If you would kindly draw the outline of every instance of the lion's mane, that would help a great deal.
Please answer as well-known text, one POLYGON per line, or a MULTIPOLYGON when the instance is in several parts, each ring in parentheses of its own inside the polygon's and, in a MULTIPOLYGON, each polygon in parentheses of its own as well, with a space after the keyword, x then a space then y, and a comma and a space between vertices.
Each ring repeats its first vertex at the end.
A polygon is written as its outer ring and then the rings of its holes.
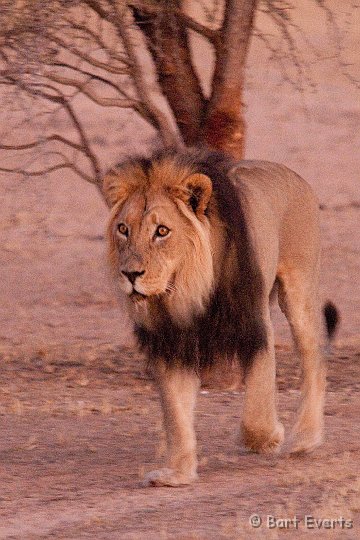
MULTIPOLYGON (((177 176, 200 173, 210 177, 212 184, 212 195, 205 212, 208 234, 201 234, 194 226, 193 259, 187 258, 187 268, 182 283, 176 285, 183 298, 173 297, 173 301, 189 303, 191 295, 199 294, 189 285, 194 268, 199 268, 196 260, 206 260, 206 254, 210 253, 217 265, 217 271, 206 272, 203 267, 203 279, 206 291, 204 298, 204 286, 201 292, 203 308, 199 313, 195 311, 186 324, 182 324, 171 315, 177 310, 160 297, 156 300, 157 324, 150 329, 146 325, 136 324, 135 333, 142 348, 148 352, 149 359, 161 357, 169 364, 180 362, 189 367, 199 369, 211 366, 219 357, 233 359, 236 355, 244 368, 248 368, 257 351, 267 346, 265 328, 261 310, 264 291, 261 275, 252 244, 246 214, 246 208, 238 191, 230 180, 229 173, 234 165, 233 161, 223 154, 194 149, 183 151, 168 150, 156 153, 149 158, 136 158, 119 165, 115 171, 126 170, 128 176, 133 169, 147 178, 149 171, 166 164, 168 175, 163 176, 164 187, 169 183, 175 185, 177 176), (224 248, 220 257, 210 249, 211 237, 221 234, 224 248), (209 281, 209 272, 214 279, 209 281)), ((191 206, 197 204, 198 193, 194 192, 185 211, 191 213, 191 206)), ((198 275, 196 279, 200 289, 198 275)), ((207 259, 209 266, 213 263, 207 259)))

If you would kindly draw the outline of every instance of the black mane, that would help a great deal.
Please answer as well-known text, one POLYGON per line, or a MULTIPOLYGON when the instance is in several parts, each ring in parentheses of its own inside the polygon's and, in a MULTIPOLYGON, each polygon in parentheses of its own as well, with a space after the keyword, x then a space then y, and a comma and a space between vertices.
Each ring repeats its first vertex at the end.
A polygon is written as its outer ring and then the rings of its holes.
MULTIPOLYGON (((153 155, 150 160, 138 161, 147 168, 151 162, 171 157, 180 165, 190 166, 193 171, 205 174, 212 180, 213 188, 212 199, 216 201, 216 207, 221 219, 226 224, 227 243, 228 251, 232 245, 236 253, 236 267, 230 282, 218 284, 209 301, 208 307, 205 313, 194 318, 191 326, 184 328, 177 326, 168 316, 159 330, 153 332, 138 326, 135 331, 141 347, 148 351, 150 363, 152 357, 162 357, 169 365, 175 362, 181 362, 186 366, 198 369, 211 366, 217 358, 226 356, 231 361, 236 354, 244 369, 248 370, 256 353, 267 346, 266 332, 261 310, 263 291, 263 283, 259 267, 251 243, 241 199, 229 177, 229 171, 236 163, 229 157, 221 153, 198 150, 188 150, 181 152, 168 150, 153 155)), ((214 207, 210 201, 209 210, 209 220, 214 207)))

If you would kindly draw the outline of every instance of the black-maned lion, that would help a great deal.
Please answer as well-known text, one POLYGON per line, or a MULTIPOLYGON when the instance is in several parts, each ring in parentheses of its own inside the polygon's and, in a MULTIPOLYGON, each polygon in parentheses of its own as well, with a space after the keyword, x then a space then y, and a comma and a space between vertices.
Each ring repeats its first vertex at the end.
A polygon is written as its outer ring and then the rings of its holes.
POLYGON ((124 294, 140 345, 146 351, 160 392, 167 440, 167 462, 165 468, 151 472, 146 477, 147 484, 175 486, 189 483, 197 477, 196 439, 193 424, 194 409, 202 368, 208 368, 220 358, 238 359, 244 369, 245 389, 244 408, 241 429, 243 442, 247 448, 257 452, 277 452, 284 439, 284 429, 277 416, 276 401, 274 340, 269 308, 269 299, 275 286, 278 290, 279 303, 288 320, 302 364, 303 377, 301 406, 290 439, 292 452, 312 451, 321 441, 323 430, 323 410, 325 386, 325 369, 319 346, 320 314, 318 298, 318 285, 320 250, 318 203, 309 185, 295 173, 282 165, 258 161, 233 162, 225 155, 196 150, 159 152, 150 158, 132 159, 116 167, 105 176, 103 187, 111 212, 108 233, 110 261, 115 278, 124 294))

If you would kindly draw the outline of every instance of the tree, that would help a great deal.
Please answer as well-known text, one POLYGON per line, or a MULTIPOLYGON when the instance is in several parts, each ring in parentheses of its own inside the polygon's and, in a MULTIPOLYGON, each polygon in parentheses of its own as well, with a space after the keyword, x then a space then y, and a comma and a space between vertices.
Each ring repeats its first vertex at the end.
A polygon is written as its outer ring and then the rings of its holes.
MULTIPOLYGON (((211 0, 198 4, 206 15, 205 23, 190 14, 186 3, 177 0, 1 0, 0 79, 5 101, 3 105, 10 115, 12 125, 17 122, 18 131, 3 133, 0 150, 7 152, 25 151, 27 163, 14 167, 0 167, 0 171, 22 173, 32 176, 64 168, 70 169, 83 178, 100 186, 103 170, 78 113, 79 96, 84 96, 96 107, 112 107, 117 114, 125 109, 133 111, 156 130, 164 146, 178 146, 204 143, 213 148, 226 151, 236 158, 243 156, 245 130, 242 99, 245 76, 245 65, 251 34, 263 40, 274 58, 281 62, 283 58, 268 36, 257 32, 254 23, 256 9, 274 20, 288 47, 287 54, 300 75, 304 72, 293 35, 302 31, 291 19, 292 4, 284 0, 211 0), (214 55, 214 66, 210 92, 206 94, 194 62, 191 33, 201 36, 211 44, 214 55), (74 131, 66 137, 56 132, 42 131, 35 140, 19 140, 19 131, 30 121, 43 127, 43 119, 60 111, 70 122, 74 131), (40 169, 33 166, 39 156, 48 164, 40 169)), ((332 12, 326 7, 324 0, 314 0, 326 13, 330 24, 337 28, 332 12)))

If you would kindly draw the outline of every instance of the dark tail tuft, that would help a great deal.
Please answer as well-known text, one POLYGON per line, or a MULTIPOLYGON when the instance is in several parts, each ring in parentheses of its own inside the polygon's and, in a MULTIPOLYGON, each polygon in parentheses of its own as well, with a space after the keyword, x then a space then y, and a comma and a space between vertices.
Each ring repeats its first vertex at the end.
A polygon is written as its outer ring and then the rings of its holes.
POLYGON ((323 310, 325 318, 327 333, 329 340, 333 338, 337 329, 340 319, 339 311, 334 304, 329 300, 324 306, 323 310))

